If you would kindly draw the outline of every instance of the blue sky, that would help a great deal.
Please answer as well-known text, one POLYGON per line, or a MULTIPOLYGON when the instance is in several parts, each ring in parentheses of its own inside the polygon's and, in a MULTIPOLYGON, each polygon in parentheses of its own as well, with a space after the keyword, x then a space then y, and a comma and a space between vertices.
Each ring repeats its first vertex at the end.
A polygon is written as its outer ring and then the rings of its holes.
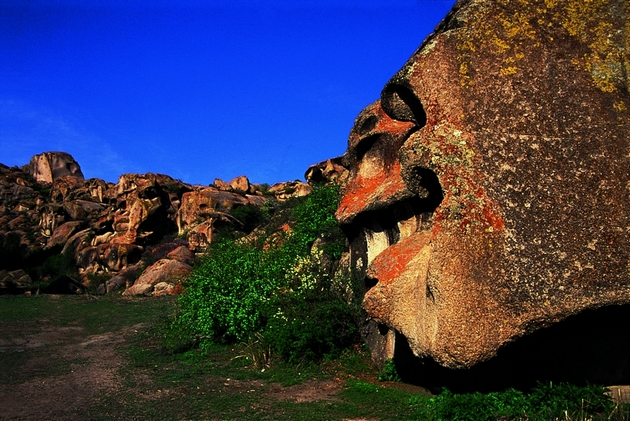
POLYGON ((47 151, 65 151, 75 156, 87 178, 96 177, 115 182, 122 173, 164 173, 192 184, 209 184, 217 177, 228 180, 245 173, 252 182, 267 183, 300 179, 309 165, 343 153, 354 119, 363 108, 378 98, 383 85, 405 62, 450 9, 454 0, 207 0, 0 0, 0 164, 22 166, 35 154, 47 151))

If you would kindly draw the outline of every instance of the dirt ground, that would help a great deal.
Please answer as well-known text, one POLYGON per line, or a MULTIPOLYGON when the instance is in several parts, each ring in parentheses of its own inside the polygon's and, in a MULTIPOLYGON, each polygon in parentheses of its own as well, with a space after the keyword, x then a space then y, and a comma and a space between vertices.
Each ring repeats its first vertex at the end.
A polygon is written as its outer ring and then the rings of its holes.
POLYGON ((81 420, 81 408, 91 405, 99 394, 119 387, 117 373, 121 360, 115 349, 130 335, 142 326, 128 327, 119 332, 111 332, 99 335, 85 336, 82 328, 77 326, 58 327, 48 326, 35 334, 23 335, 19 332, 0 338, 0 356, 5 374, 11 376, 9 384, 0 383, 0 394, 4 403, 0 406, 0 420, 42 420, 46 419, 69 420, 81 420))
MULTIPOLYGON (((0 364, 5 381, 0 382, 0 394, 2 398, 0 408, 0 420, 51 420, 76 421, 86 419, 83 412, 99 401, 99 397, 113 393, 121 387, 120 369, 123 362, 120 349, 125 342, 133 339, 145 326, 139 324, 114 332, 86 336, 83 328, 76 326, 57 327, 45 324, 39 332, 31 334, 3 329, 3 334, 0 338, 0 364)), ((338 401, 336 395, 343 387, 341 379, 311 380, 296 386, 283 387, 279 384, 269 384, 263 381, 241 381, 222 378, 216 378, 217 386, 239 393, 262 393, 277 400, 298 402, 325 401, 338 401)), ((143 396, 148 400, 162 398, 177 391, 163 390, 159 396, 143 396)))

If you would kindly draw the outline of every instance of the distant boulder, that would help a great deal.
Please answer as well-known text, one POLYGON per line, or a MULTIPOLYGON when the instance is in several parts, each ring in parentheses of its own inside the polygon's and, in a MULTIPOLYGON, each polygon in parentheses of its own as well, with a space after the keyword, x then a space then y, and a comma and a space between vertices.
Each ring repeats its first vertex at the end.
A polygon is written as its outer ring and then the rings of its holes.
POLYGON ((79 165, 70 154, 63 152, 47 152, 33 156, 26 167, 26 171, 38 182, 43 183, 50 183, 63 177, 75 177, 83 181, 84 177, 79 165))
POLYGON ((300 181, 294 181, 290 182, 282 182, 273 184, 268 190, 273 193, 278 201, 283 202, 293 198, 299 197, 303 197, 309 195, 312 191, 312 186, 309 185, 300 181))
MULTIPOLYGON (((154 288, 157 284, 163 283, 174 285, 186 278, 192 270, 191 266, 176 260, 165 259, 161 259, 145 270, 142 274, 132 286, 126 289, 123 295, 152 295, 154 288)), ((163 284, 161 284, 159 290, 169 289, 163 284)))

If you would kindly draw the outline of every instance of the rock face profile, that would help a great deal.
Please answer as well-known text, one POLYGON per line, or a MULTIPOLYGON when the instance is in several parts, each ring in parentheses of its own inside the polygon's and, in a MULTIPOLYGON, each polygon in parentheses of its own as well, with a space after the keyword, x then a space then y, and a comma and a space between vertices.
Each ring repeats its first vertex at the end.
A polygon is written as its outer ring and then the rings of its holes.
POLYGON ((508 376, 536 376, 582 382, 626 382, 630 380, 630 334, 627 321, 630 298, 630 71, 630 4, 626 1, 555 1, 458 0, 453 9, 402 68, 384 87, 380 99, 359 113, 350 135, 343 163, 350 171, 336 215, 351 243, 351 264, 366 275, 364 307, 373 321, 365 335, 376 359, 393 358, 410 380, 436 384, 496 386, 508 376))

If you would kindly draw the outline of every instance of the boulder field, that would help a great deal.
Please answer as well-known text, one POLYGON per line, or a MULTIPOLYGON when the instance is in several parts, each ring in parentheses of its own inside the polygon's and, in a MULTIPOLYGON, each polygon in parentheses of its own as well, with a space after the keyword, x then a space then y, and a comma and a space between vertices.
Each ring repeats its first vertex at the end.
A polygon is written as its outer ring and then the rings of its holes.
POLYGON ((463 387, 496 387, 514 377, 608 383, 630 381, 630 214, 630 25, 630 6, 627 0, 559 1, 458 0, 452 10, 384 88, 379 99, 358 114, 343 157, 335 159, 350 171, 336 215, 350 241, 351 265, 365 276, 364 307, 371 319, 364 334, 375 359, 382 361, 393 358, 406 380, 463 387))
MULTIPOLYGON (((176 284, 190 272, 195 255, 205 252, 217 231, 225 227, 239 229, 243 223, 229 213, 240 207, 260 207, 270 200, 284 201, 291 197, 309 194, 311 186, 298 182, 279 183, 269 187, 250 183, 246 176, 240 176, 229 182, 218 179, 210 186, 190 185, 162 174, 123 174, 115 184, 98 179, 85 179, 80 167, 70 154, 62 152, 47 152, 33 157, 28 164, 20 168, 0 165, 0 293, 21 293, 33 291, 35 283, 52 281, 50 273, 74 269, 79 275, 79 285, 94 286, 102 293, 124 290, 124 294, 162 295, 179 291, 176 284), (32 279, 33 267, 41 269, 35 276, 41 275, 43 279, 32 279)), ((72 280, 60 276, 58 291, 83 291, 72 280)))

